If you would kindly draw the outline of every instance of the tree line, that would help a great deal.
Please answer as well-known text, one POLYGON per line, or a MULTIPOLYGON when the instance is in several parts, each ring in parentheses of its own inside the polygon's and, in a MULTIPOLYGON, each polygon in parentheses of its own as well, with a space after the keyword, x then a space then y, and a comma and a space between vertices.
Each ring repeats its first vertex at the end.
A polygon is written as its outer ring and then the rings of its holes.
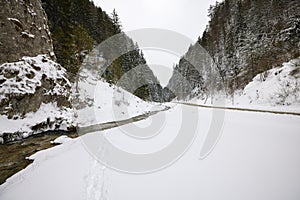
MULTIPOLYGON (((115 43, 115 49, 122 48, 119 46, 124 45, 131 48, 131 51, 113 60, 109 60, 114 57, 113 52, 104 51, 103 55, 106 60, 111 63, 102 75, 104 79, 110 83, 116 84, 124 74, 138 66, 143 64, 142 72, 131 81, 132 84, 139 79, 143 79, 144 84, 140 88, 136 88, 133 93, 143 99, 154 101, 162 101, 161 93, 162 89, 158 81, 147 64, 142 52, 136 44, 127 36, 122 31, 122 27, 119 16, 115 10, 109 15, 99 7, 89 0, 42 0, 43 5, 48 17, 50 30, 52 34, 54 49, 58 63, 65 67, 69 73, 71 81, 76 81, 76 76, 85 57, 93 48, 107 39, 117 34, 122 34, 122 41, 115 43)), ((128 82, 127 86, 123 85, 124 89, 128 89, 130 82, 128 82)))
MULTIPOLYGON (((225 0, 208 8, 210 20, 206 29, 195 45, 192 45, 186 55, 181 58, 180 63, 174 67, 178 73, 190 80, 196 89, 194 93, 202 93, 205 95, 223 89, 227 95, 233 95, 236 90, 244 88, 256 75, 272 68, 292 59, 300 56, 299 46, 300 42, 300 2, 297 0, 225 0), (208 61, 198 53, 194 53, 197 45, 202 46, 208 53, 212 61, 207 64, 203 64, 208 61), (184 60, 192 59, 197 59, 200 64, 192 65, 184 60), (196 68, 197 73, 194 72, 196 68)), ((176 82, 172 78, 169 84, 170 87, 175 89, 176 82)), ((188 93, 185 96, 192 94, 188 93)))

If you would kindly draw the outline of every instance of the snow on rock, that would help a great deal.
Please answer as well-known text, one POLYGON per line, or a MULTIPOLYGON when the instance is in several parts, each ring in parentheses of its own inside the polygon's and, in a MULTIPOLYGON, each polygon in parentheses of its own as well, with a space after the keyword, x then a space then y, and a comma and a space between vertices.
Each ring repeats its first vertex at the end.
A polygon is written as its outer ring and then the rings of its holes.
POLYGON ((23 37, 27 38, 25 37, 30 38, 34 39, 35 37, 36 36, 32 34, 27 31, 22 31, 24 32, 21 32, 22 37, 23 37))
POLYGON ((20 26, 22 26, 22 23, 20 22, 21 21, 15 18, 7 18, 8 20, 13 22, 19 25, 20 26))
POLYGON ((35 57, 23 57, 21 61, 10 63, 5 63, 0 66, 0 121, 1 125, 0 130, 0 135, 3 135, 5 141, 15 140, 13 138, 21 138, 33 134, 49 130, 68 130, 72 124, 72 111, 70 102, 71 88, 71 84, 66 77, 66 70, 58 64, 52 61, 45 55, 39 55, 35 57))
POLYGON ((57 138, 53 141, 49 142, 52 144, 62 144, 72 140, 72 138, 67 137, 69 136, 63 135, 57 138))
MULTIPOLYGON (((9 1, 0 1, 1 13, 0 11, 1 26, 1 30, 0 39, 1 43, 0 48, 0 64, 8 62, 14 62, 20 60, 24 56, 34 56, 42 54, 46 54, 50 56, 50 54, 53 50, 52 38, 51 37, 48 25, 47 15, 42 6, 42 1, 40 0, 28 1, 30 0, 11 0, 9 1)), ((55 60, 55 56, 51 55, 51 58, 55 60)))
POLYGON ((58 64, 54 62, 45 55, 41 55, 34 57, 23 57, 21 61, 12 63, 5 63, 1 65, 0 74, 1 85, 0 94, 0 100, 4 99, 8 95, 12 93, 17 94, 24 94, 28 93, 32 94, 35 93, 37 88, 42 86, 43 79, 52 79, 54 82, 54 90, 53 94, 67 95, 65 94, 63 86, 71 87, 69 80, 65 76, 66 70, 58 64), (59 83, 65 83, 62 85, 59 83))
POLYGON ((0 66, 0 80, 1 84, 0 93, 0 100, 4 99, 11 94, 34 94, 38 88, 43 86, 42 83, 44 79, 53 80, 54 84, 53 92, 50 93, 53 95, 61 95, 66 96, 68 95, 65 91, 63 86, 71 87, 69 80, 65 77, 66 70, 58 64, 54 62, 45 55, 39 55, 36 57, 23 57, 21 61, 12 63, 5 63, 0 66))
POLYGON ((74 117, 73 110, 70 108, 62 107, 58 107, 56 103, 50 103, 46 104, 42 104, 39 109, 35 112, 31 112, 26 114, 25 118, 10 119, 4 115, 0 115, 0 134, 4 139, 5 142, 11 141, 24 138, 29 136, 33 134, 37 134, 45 131, 54 130, 60 130, 67 131, 71 128, 75 126, 73 120, 74 122, 74 117))

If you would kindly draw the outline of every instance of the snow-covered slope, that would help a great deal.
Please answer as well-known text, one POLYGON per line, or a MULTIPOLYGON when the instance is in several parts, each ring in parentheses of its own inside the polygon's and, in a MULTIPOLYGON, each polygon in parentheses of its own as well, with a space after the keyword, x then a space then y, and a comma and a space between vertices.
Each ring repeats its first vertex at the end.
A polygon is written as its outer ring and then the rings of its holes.
POLYGON ((281 66, 277 67, 259 74, 242 90, 235 92, 234 96, 226 96, 225 92, 215 93, 212 100, 210 96, 208 99, 202 98, 195 98, 188 101, 190 102, 200 104, 222 104, 223 106, 234 107, 257 109, 261 109, 277 111, 281 111, 300 112, 300 58, 297 58, 285 63, 281 66))
POLYGON ((144 114, 148 112, 162 110, 166 107, 164 105, 151 102, 146 102, 141 99, 122 89, 116 86, 103 81, 104 80, 99 80, 95 86, 94 90, 94 94, 93 105, 77 110, 77 118, 78 126, 80 127, 94 124, 98 124, 108 122, 118 121, 127 119, 144 114))
POLYGON ((275 105, 288 106, 292 105, 295 106, 300 106, 300 58, 292 60, 291 61, 282 65, 284 66, 274 68, 263 73, 257 75, 244 89, 240 97, 235 100, 239 104, 251 104, 266 105, 277 106, 275 105))
POLYGON ((165 106, 158 103, 147 102, 137 97, 123 89, 112 84, 110 84, 100 77, 99 72, 105 61, 102 57, 98 57, 92 53, 86 57, 79 74, 78 83, 74 85, 73 90, 74 94, 73 107, 75 108, 77 117, 76 121, 78 126, 82 127, 90 125, 123 120, 127 119, 153 111, 163 110, 165 106), (92 58, 92 64, 88 61, 92 58))
MULTIPOLYGON (((67 200, 97 200, 101 199, 112 200, 154 200, 163 200, 167 199, 178 200, 186 199, 193 200, 205 199, 214 200, 264 200, 268 199, 277 200, 287 199, 292 200, 298 200, 300 196, 299 188, 300 182, 300 136, 299 132, 300 118, 294 116, 228 111, 223 126, 223 135, 212 153, 205 160, 199 160, 199 153, 202 146, 204 137, 211 124, 212 109, 195 108, 190 114, 192 118, 198 110, 199 114, 197 136, 191 147, 184 156, 171 166, 158 172, 138 175, 117 172, 106 167, 94 160, 82 138, 73 139, 59 146, 37 153, 29 158, 35 161, 24 170, 10 178, 7 182, 0 186, 0 199, 13 200, 25 199, 36 200, 60 199, 67 200)), ((180 118, 182 110, 185 106, 178 106, 173 109, 157 115, 165 116, 165 125, 159 135, 148 140, 138 140, 125 136, 119 128, 82 136, 96 138, 103 134, 112 142, 124 151, 143 154, 159 150, 172 142, 178 131, 182 122, 180 118)), ((151 123, 151 119, 140 122, 134 124, 139 127, 144 127, 151 123)), ((98 150, 109 155, 109 149, 104 149, 99 143, 98 150)))

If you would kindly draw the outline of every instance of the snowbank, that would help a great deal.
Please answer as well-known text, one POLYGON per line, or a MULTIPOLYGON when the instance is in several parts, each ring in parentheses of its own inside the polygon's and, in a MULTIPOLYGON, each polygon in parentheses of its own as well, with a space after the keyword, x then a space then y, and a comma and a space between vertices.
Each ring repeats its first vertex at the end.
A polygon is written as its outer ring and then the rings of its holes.
POLYGON ((47 104, 42 104, 37 112, 33 112, 27 113, 24 118, 12 119, 8 119, 7 116, 1 115, 0 118, 0 136, 5 137, 5 142, 10 141, 27 137, 33 134, 37 134, 45 131, 54 130, 59 130, 68 131, 69 128, 74 126, 74 115, 72 109, 63 107, 59 108, 56 103, 49 103, 47 104))
POLYGON ((53 141, 49 142, 52 144, 62 144, 68 142, 72 140, 73 139, 65 135, 63 135, 57 138, 53 141))
POLYGON ((52 90, 48 91, 43 95, 58 95, 67 96, 68 94, 66 87, 71 87, 69 80, 65 77, 66 70, 58 64, 49 59, 46 55, 40 55, 36 57, 23 57, 21 61, 12 63, 5 63, 0 66, 0 81, 1 85, 0 90, 0 101, 3 101, 8 96, 12 94, 16 95, 19 94, 32 94, 36 93, 37 89, 42 86, 43 79, 53 80, 54 86, 52 90))

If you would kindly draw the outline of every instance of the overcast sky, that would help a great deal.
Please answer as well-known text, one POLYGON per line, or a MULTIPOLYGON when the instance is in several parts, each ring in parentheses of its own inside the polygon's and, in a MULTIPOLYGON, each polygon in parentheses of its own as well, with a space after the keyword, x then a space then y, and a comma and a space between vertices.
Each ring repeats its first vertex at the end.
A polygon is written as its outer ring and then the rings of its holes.
MULTIPOLYGON (((101 7, 105 11, 110 14, 114 8, 115 8, 121 20, 124 32, 145 28, 155 28, 166 29, 174 31, 184 35, 194 41, 203 33, 208 22, 208 11, 209 5, 214 5, 217 0, 94 0, 95 4, 101 7)), ((146 58, 147 62, 164 87, 166 85, 171 75, 173 65, 178 62, 179 57, 173 55, 162 51, 159 52, 151 50, 143 50, 146 58)))

